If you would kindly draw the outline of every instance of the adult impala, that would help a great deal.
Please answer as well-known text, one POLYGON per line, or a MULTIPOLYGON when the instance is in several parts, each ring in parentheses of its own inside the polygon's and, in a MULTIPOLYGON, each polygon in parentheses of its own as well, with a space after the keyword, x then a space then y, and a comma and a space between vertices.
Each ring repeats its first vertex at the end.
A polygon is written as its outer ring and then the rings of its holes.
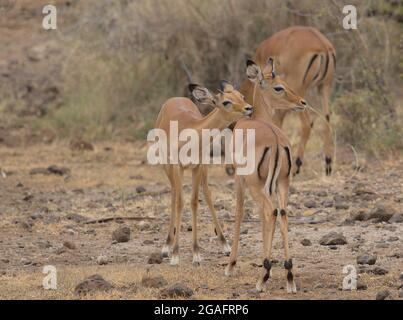
MULTIPOLYGON (((330 125, 329 99, 336 65, 336 59, 335 50, 333 46, 327 38, 315 28, 309 27, 294 26, 283 30, 273 35, 269 38, 263 41, 257 48, 254 59, 257 64, 263 66, 270 56, 276 61, 277 72, 288 85, 300 96, 315 99, 314 91, 316 88, 319 99, 320 108, 328 123, 322 123, 322 132, 321 136, 324 146, 326 175, 330 175, 332 171, 332 162, 334 150, 330 125)), ((296 166, 293 167, 293 174, 299 173, 302 164, 306 144, 308 140, 317 115, 307 110, 299 114, 299 118, 301 123, 301 130, 300 139, 296 153, 295 162, 296 166)), ((274 120, 277 125, 281 128, 285 117, 289 110, 284 109, 282 110, 276 110, 274 120)), ((242 86, 241 90, 245 95, 250 97, 253 93, 254 87, 250 81, 245 81, 242 86)), ((309 104, 316 108, 314 101, 309 104)))
POLYGON ((272 266, 271 257, 272 244, 277 216, 280 215, 280 228, 285 254, 284 266, 286 271, 288 293, 296 293, 296 286, 294 281, 292 260, 290 257, 288 239, 288 220, 287 215, 288 193, 291 176, 292 162, 290 142, 281 130, 273 124, 271 113, 273 105, 282 110, 291 110, 304 111, 307 104, 305 100, 292 91, 289 87, 276 73, 273 59, 269 58, 263 69, 250 59, 247 63, 247 73, 248 79, 253 89, 249 98, 254 108, 254 112, 250 119, 242 119, 237 122, 234 129, 239 129, 243 130, 254 129, 255 133, 255 151, 256 165, 253 174, 243 176, 235 175, 236 203, 236 214, 233 240, 230 260, 224 273, 228 276, 232 275, 237 260, 237 256, 241 222, 244 214, 244 207, 245 187, 248 187, 253 198, 261 206, 261 213, 263 241, 263 263, 264 271, 256 286, 257 290, 261 291, 269 278, 272 266), (275 207, 273 199, 276 194, 278 198, 278 208, 275 207))
MULTIPOLYGON (((223 129, 233 122, 238 120, 242 117, 251 115, 253 110, 251 106, 245 102, 243 95, 239 91, 233 90, 228 90, 229 87, 234 88, 227 82, 223 81, 221 90, 217 95, 213 95, 208 89, 194 84, 189 84, 189 89, 197 101, 204 104, 210 104, 215 109, 204 118, 195 104, 189 98, 178 97, 167 100, 160 110, 156 123, 155 128, 161 129, 165 131, 169 138, 170 126, 171 121, 177 121, 179 132, 185 129, 190 128, 195 129, 200 140, 202 136, 202 130, 207 129, 223 129)), ((192 220, 193 258, 193 263, 197 264, 201 260, 199 252, 199 246, 197 236, 197 217, 199 186, 202 185, 206 202, 212 214, 216 234, 223 247, 224 251, 229 253, 230 249, 224 236, 214 208, 207 180, 207 167, 201 164, 185 165, 179 162, 178 164, 164 164, 164 170, 171 185, 171 216, 169 229, 167 239, 162 251, 162 256, 168 256, 172 252, 170 263, 173 265, 179 264, 179 245, 180 223, 183 206, 182 186, 183 184, 183 170, 189 167, 192 171, 192 193, 191 198, 192 220)), ((200 150, 204 147, 201 140, 199 142, 200 150)), ((178 149, 182 146, 178 144, 178 149)))

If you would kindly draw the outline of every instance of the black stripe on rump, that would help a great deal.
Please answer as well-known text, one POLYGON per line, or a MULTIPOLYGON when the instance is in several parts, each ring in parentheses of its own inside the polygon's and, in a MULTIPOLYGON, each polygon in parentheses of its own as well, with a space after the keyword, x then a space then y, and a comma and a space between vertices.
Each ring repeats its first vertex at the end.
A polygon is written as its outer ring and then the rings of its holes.
POLYGON ((303 83, 305 82, 307 75, 312 65, 318 56, 318 54, 314 54, 310 61, 308 65, 308 67, 306 71, 303 79, 303 83))
POLYGON ((325 78, 328 70, 329 62, 329 56, 327 53, 326 56, 325 69, 323 74, 320 80, 321 81, 325 78))
POLYGON ((269 190, 269 194, 272 195, 272 187, 274 179, 275 174, 277 169, 279 157, 279 148, 277 144, 277 146, 275 160, 275 165, 273 171, 272 177, 271 178, 269 190))
POLYGON ((258 174, 259 179, 263 179, 262 178, 260 171, 260 168, 263 163, 264 160, 267 153, 270 149, 270 147, 265 147, 262 157, 258 165, 258 170, 257 168, 258 174))
POLYGON ((285 150, 287 155, 288 163, 289 167, 287 176, 290 176, 291 168, 292 164, 291 155, 290 149, 288 147, 284 147, 285 150))

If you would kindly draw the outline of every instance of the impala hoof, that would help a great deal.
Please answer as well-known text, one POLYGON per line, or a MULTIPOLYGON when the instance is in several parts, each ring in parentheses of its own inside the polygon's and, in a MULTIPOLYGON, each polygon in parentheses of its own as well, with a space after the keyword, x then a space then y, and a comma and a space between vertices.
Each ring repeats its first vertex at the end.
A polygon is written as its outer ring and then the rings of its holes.
POLYGON ((170 261, 170 265, 173 266, 179 265, 179 256, 177 255, 173 255, 175 256, 172 256, 170 261))
POLYGON ((297 292, 297 290, 295 282, 290 283, 288 282, 287 281, 287 285, 286 289, 288 294, 293 294, 291 293, 296 294, 297 292))
POLYGON ((168 245, 164 245, 161 251, 161 255, 164 259, 165 258, 169 257, 170 253, 170 251, 171 251, 169 246, 168 245))
POLYGON ((194 254, 193 257, 193 262, 192 262, 194 266, 199 266, 202 260, 200 254, 198 253, 196 254, 194 254))

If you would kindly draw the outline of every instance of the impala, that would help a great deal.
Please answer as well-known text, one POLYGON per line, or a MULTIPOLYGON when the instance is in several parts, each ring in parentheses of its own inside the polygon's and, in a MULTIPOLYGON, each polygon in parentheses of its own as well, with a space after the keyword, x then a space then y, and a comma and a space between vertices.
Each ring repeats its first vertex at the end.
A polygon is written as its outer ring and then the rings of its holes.
MULTIPOLYGON (((269 38, 263 41, 257 48, 254 59, 258 65, 264 65, 269 57, 273 57, 276 62, 277 72, 282 78, 298 95, 312 99, 316 98, 313 91, 317 89, 320 107, 328 123, 322 123, 322 132, 321 136, 324 144, 325 162, 326 175, 330 175, 332 171, 332 162, 334 149, 331 132, 330 121, 329 100, 336 64, 336 59, 335 50, 333 46, 327 38, 315 28, 308 27, 295 26, 283 30, 273 35, 269 38)), ((303 161, 304 151, 316 118, 316 114, 306 110, 298 114, 301 124, 301 130, 300 139, 296 153, 295 165, 293 168, 293 174, 298 174, 303 161)), ((274 120, 277 126, 282 127, 284 118, 289 111, 288 109, 282 109, 275 112, 274 120)), ((241 91, 248 97, 252 96, 254 88, 253 84, 249 81, 244 81, 241 91)), ((316 103, 312 102, 309 104, 315 107, 316 103)), ((275 103, 271 104, 276 107, 275 103)))
MULTIPOLYGON (((156 123, 155 128, 164 130, 167 134, 169 144, 170 123, 173 121, 177 122, 179 132, 190 127, 198 133, 198 138, 202 137, 202 130, 207 129, 223 129, 233 122, 238 120, 242 117, 251 115, 253 111, 252 107, 246 103, 242 94, 234 89, 228 82, 222 81, 221 90, 217 95, 213 95, 208 89, 194 84, 189 84, 189 89, 197 101, 204 104, 209 104, 214 107, 213 111, 206 116, 204 118, 197 107, 189 98, 177 97, 167 100, 160 110, 156 123)), ((170 261, 171 265, 177 265, 179 262, 179 245, 180 223, 183 206, 182 186, 183 184, 183 170, 189 167, 192 171, 192 192, 191 199, 192 221, 193 259, 193 263, 198 264, 201 260, 197 235, 197 218, 199 187, 201 183, 206 202, 212 214, 216 234, 223 247, 225 252, 229 254, 230 248, 224 236, 213 205, 207 179, 207 167, 201 164, 185 165, 179 162, 178 164, 164 164, 164 170, 169 180, 171 187, 171 215, 169 229, 167 239, 162 251, 162 256, 168 256, 172 252, 170 261)), ((200 149, 203 149, 203 144, 199 142, 200 149)), ((181 143, 178 143, 177 147, 181 148, 181 143)))
POLYGON ((254 108, 254 112, 250 119, 242 119, 237 122, 234 129, 255 129, 255 149, 256 165, 253 174, 242 176, 237 174, 235 178, 236 202, 236 214, 233 240, 230 260, 224 273, 228 276, 232 274, 236 263, 241 223, 244 213, 244 207, 245 187, 248 187, 253 198, 261 207, 261 212, 263 243, 263 262, 264 272, 256 286, 257 290, 262 291, 270 275, 272 264, 270 260, 276 219, 280 214, 280 228, 285 254, 284 266, 286 270, 287 282, 287 293, 296 292, 296 288, 292 271, 293 267, 289 252, 287 207, 292 163, 290 143, 284 134, 272 121, 272 105, 281 110, 291 110, 304 111, 307 105, 305 100, 292 91, 286 83, 276 73, 273 59, 270 58, 262 69, 252 60, 247 61, 247 75, 253 89, 248 98, 254 108), (278 198, 278 208, 273 205, 275 194, 278 198))

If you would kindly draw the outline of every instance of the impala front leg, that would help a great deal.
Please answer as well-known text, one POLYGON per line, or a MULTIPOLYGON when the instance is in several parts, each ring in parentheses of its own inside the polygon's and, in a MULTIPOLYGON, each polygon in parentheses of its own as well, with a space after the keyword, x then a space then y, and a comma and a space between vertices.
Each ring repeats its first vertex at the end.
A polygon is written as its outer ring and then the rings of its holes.
POLYGON ((199 200, 199 188, 201 179, 201 175, 202 167, 198 166, 192 170, 192 194, 191 198, 192 220, 192 230, 193 252, 193 265, 199 265, 201 261, 200 251, 198 242, 197 233, 197 215, 199 200))

